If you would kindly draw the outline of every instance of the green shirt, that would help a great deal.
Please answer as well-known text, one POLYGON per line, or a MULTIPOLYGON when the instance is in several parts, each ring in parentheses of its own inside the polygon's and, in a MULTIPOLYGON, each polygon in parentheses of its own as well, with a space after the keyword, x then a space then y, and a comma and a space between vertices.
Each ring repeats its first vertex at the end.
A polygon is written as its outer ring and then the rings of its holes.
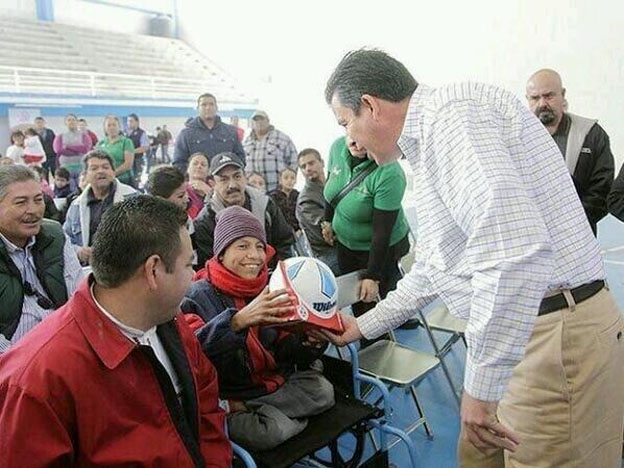
MULTIPOLYGON (((340 201, 334 213, 332 224, 333 230, 339 241, 351 250, 362 251, 370 250, 373 232, 372 220, 374 208, 387 211, 400 210, 392 232, 389 245, 393 246, 407 235, 408 227, 401 204, 406 185, 406 179, 405 174, 399 163, 395 163, 379 167, 372 172, 340 201)), ((324 197, 329 202, 360 172, 370 165, 377 163, 368 160, 357 165, 352 170, 350 162, 351 157, 346 145, 344 136, 335 141, 330 149, 329 164, 329 177, 324 188, 324 197)))
MULTIPOLYGON (((114 143, 111 143, 108 137, 99 140, 96 147, 105 151, 112 157, 116 168, 123 164, 125 160, 123 152, 128 151, 134 154, 134 145, 130 139, 124 136, 120 136, 114 143)), ((132 184, 134 176, 132 170, 128 170, 116 176, 119 181, 126 184, 132 184)))

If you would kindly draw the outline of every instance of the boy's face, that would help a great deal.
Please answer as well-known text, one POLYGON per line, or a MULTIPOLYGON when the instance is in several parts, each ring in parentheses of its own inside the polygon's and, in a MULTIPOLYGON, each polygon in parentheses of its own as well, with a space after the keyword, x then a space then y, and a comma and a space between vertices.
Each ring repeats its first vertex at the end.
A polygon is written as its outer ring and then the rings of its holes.
POLYGON ((62 188, 68 185, 69 181, 67 179, 55 175, 54 180, 55 186, 59 188, 62 188))

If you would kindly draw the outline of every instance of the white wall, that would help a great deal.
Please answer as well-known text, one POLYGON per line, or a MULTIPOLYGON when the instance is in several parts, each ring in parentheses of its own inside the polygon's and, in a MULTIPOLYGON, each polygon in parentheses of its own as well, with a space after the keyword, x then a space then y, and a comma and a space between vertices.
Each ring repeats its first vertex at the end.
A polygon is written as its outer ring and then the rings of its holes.
POLYGON ((125 33, 149 34, 149 16, 143 13, 100 4, 93 3, 77 0, 54 0, 54 9, 55 21, 59 23, 67 24, 84 27, 92 27, 96 29, 102 29, 125 33))
POLYGON ((35 0, 2 0, 0 7, 0 12, 4 16, 16 16, 21 17, 32 20, 36 19, 36 5, 35 0))
POLYGON ((524 83, 532 72, 543 67, 556 68, 563 76, 571 111, 597 118, 610 135, 614 153, 619 164, 624 160, 624 132, 620 131, 624 101, 624 20, 624 3, 611 0, 527 0, 505 1, 495 0, 408 2, 401 0, 356 0, 304 2, 240 0, 236 2, 196 2, 192 0, 179 0, 184 36, 208 56, 237 76, 248 89, 256 94, 275 125, 290 134, 298 147, 315 146, 326 152, 333 138, 341 133, 324 101, 323 90, 327 78, 344 53, 351 49, 366 46, 382 47, 405 63, 418 80, 433 85, 468 79, 495 83, 524 96, 524 83))

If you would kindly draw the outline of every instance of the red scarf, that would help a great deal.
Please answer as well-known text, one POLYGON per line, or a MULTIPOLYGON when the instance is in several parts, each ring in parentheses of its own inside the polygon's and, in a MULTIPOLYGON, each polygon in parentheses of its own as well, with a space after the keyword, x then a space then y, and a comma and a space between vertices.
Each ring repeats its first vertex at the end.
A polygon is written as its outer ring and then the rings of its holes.
POLYGON ((257 277, 252 279, 242 278, 224 267, 217 257, 213 257, 205 263, 205 267, 197 272, 194 277, 194 281, 204 279, 211 283, 216 288, 234 299, 236 308, 240 309, 245 306, 248 302, 260 294, 267 284, 269 278, 267 265, 275 254, 275 250, 271 246, 267 244, 266 249, 266 259, 264 264, 257 277))

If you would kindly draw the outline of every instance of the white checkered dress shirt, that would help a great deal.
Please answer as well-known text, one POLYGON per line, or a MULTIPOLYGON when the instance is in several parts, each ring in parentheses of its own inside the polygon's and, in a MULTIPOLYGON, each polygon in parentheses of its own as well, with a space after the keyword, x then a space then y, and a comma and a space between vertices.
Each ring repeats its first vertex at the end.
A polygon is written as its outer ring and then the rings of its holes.
POLYGON ((295 146, 289 137, 284 133, 272 127, 263 139, 258 140, 254 133, 250 134, 243 144, 246 156, 246 173, 255 172, 260 174, 264 177, 266 184, 267 192, 277 189, 279 184, 279 175, 280 171, 287 167, 297 170, 297 151, 295 146))
POLYGON ((399 325, 438 296, 455 316, 470 319, 467 329, 468 351, 464 388, 473 397, 488 401, 500 401, 514 367, 522 358, 536 318, 541 299, 550 290, 575 287, 605 277, 599 246, 592 233, 558 148, 543 126, 516 97, 504 90, 485 84, 463 83, 435 89, 420 84, 411 99, 399 146, 410 162, 415 175, 414 184, 417 195, 418 248, 417 259, 411 271, 392 293, 372 311, 357 320, 365 337, 371 338, 399 325))

